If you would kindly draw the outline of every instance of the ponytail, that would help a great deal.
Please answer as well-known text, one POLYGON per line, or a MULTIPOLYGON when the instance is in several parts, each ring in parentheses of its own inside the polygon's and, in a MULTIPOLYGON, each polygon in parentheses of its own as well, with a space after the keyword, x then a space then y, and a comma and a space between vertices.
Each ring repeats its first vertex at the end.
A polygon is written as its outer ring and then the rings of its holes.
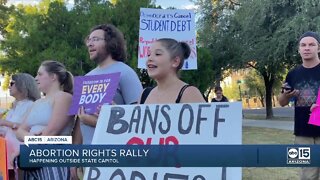
POLYGON ((183 54, 184 59, 188 59, 190 55, 191 51, 190 46, 185 42, 179 42, 180 45, 184 53, 183 54))
POLYGON ((68 93, 73 94, 73 76, 70 72, 66 70, 65 66, 61 63, 57 61, 49 60, 42 62, 41 66, 43 66, 45 67, 47 72, 50 73, 56 74, 61 87, 62 87, 63 91, 68 93))
POLYGON ((68 93, 73 94, 73 85, 74 87, 73 80, 73 75, 70 73, 72 72, 66 71, 66 74, 64 82, 62 84, 63 87, 63 91, 68 93))
POLYGON ((160 42, 169 52, 171 56, 171 58, 179 57, 180 59, 180 63, 178 67, 177 66, 177 71, 181 69, 184 64, 184 60, 189 58, 191 51, 190 46, 185 42, 178 42, 177 40, 169 38, 160 38, 162 39, 158 39, 157 42, 160 42))

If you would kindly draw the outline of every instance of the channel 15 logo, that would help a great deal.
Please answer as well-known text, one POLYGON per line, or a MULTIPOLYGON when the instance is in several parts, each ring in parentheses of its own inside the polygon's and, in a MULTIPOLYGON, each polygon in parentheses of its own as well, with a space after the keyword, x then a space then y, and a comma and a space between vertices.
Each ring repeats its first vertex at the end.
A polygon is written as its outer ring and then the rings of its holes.
POLYGON ((311 159, 311 156, 310 147, 287 147, 287 164, 310 164, 311 162, 310 157, 311 159))

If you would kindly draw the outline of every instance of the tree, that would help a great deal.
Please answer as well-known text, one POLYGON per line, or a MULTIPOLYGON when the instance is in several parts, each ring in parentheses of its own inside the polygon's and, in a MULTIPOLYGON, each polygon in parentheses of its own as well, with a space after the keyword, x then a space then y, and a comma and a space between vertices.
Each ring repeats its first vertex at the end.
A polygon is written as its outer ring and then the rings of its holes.
POLYGON ((236 81, 233 81, 230 86, 225 86, 223 89, 223 94, 230 100, 235 100, 239 99, 239 84, 238 86, 236 81))
POLYGON ((92 3, 88 6, 81 7, 77 6, 71 11, 68 10, 64 1, 50 1, 44 0, 36 6, 29 6, 19 5, 10 13, 11 20, 9 24, 5 25, 5 29, 4 40, 1 47, 5 54, 5 58, 2 58, 2 69, 6 69, 10 74, 16 71, 25 72, 35 75, 39 65, 43 60, 52 59, 60 61, 66 65, 67 69, 70 69, 74 75, 83 74, 91 69, 94 65, 89 61, 85 61, 88 57, 87 49, 83 41, 88 33, 89 28, 96 24, 96 19, 102 22, 111 14, 103 4, 96 3, 92 3), (87 11, 86 7, 93 11, 87 11))
POLYGON ((199 46, 208 48, 211 52, 212 56, 212 64, 211 68, 213 73, 212 75, 214 80, 210 84, 210 88, 209 93, 214 86, 220 85, 220 81, 224 79, 224 76, 228 75, 227 70, 231 68, 230 60, 235 58, 237 51, 237 47, 233 41, 232 37, 230 34, 230 18, 237 5, 239 4, 235 1, 213 0, 199 0, 194 3, 199 6, 198 12, 200 13, 200 17, 197 24, 199 28, 197 37, 199 46))
POLYGON ((248 71, 250 72, 244 77, 244 81, 246 86, 248 89, 248 94, 251 96, 258 96, 258 98, 260 101, 263 107, 265 107, 265 102, 264 104, 265 98, 265 88, 263 79, 261 75, 254 69, 252 71, 248 71))
MULTIPOLYGON (((74 8, 68 9, 64 0, 43 0, 37 5, 25 5, 13 6, 8 9, 9 14, 0 12, 0 27, 4 27, 3 32, 4 39, 1 43, 0 50, 4 51, 4 56, 0 57, 1 67, 10 73, 21 72, 26 72, 35 75, 39 65, 43 60, 52 59, 61 61, 75 75, 82 75, 92 69, 96 65, 87 59, 89 59, 86 46, 83 41, 89 33, 91 28, 98 24, 111 23, 117 26, 123 33, 127 42, 128 64, 132 67, 137 68, 137 62, 140 8, 143 7, 156 8, 152 0, 134 0, 117 0, 112 3, 106 0, 75 0, 74 8), (12 19, 8 22, 9 17, 12 19)), ((219 74, 220 68, 218 72, 214 67, 221 62, 214 59, 209 52, 213 49, 199 48, 198 53, 199 72, 188 71, 182 72, 182 77, 188 81, 188 83, 199 86, 200 90, 203 92, 207 89, 215 74, 219 74), (198 78, 200 73, 202 78, 200 82, 198 78)), ((154 83, 148 76, 145 70, 136 70, 145 86, 149 86, 154 83)))
MULTIPOLYGON (((297 39, 301 33, 307 30, 312 30, 317 31, 320 27, 320 5, 316 1, 282 0, 278 1, 258 0, 254 1, 242 0, 237 1, 223 0, 199 0, 195 2, 200 6, 201 17, 199 21, 199 38, 200 44, 211 49, 213 53, 213 58, 216 63, 214 68, 218 70, 237 69, 250 67, 256 69, 263 78, 265 89, 266 111, 266 118, 273 118, 272 103, 272 95, 275 93, 274 86, 276 82, 282 81, 284 69, 290 68, 300 62, 296 51, 297 39)), ((220 81, 223 77, 223 73, 215 74, 216 81, 220 81)))
POLYGON ((6 91, 7 90, 8 90, 11 77, 7 74, 5 74, 3 84, 0 86, 2 86, 2 90, 6 91))
POLYGON ((319 22, 319 18, 310 16, 310 12, 303 10, 310 9, 313 15, 319 14, 320 10, 312 6, 318 7, 317 3, 312 3, 305 1, 294 1, 290 0, 272 1, 265 0, 249 1, 244 0, 239 2, 241 2, 241 6, 236 12, 234 16, 233 26, 235 41, 241 43, 241 61, 238 61, 240 66, 245 64, 257 70, 263 78, 266 92, 265 96, 266 100, 266 118, 273 118, 272 103, 273 86, 275 82, 283 78, 283 70, 298 62, 296 47, 298 34, 301 34, 301 29, 313 29, 320 26, 314 22, 319 22), (303 17, 304 18, 303 26, 299 25, 303 17))
POLYGON ((116 25, 124 34, 127 44, 127 62, 131 67, 135 69, 144 87, 148 87, 153 85, 154 83, 149 77, 146 70, 141 69, 140 71, 137 67, 138 61, 138 50, 139 40, 140 8, 156 8, 152 0, 141 0, 137 1, 127 0, 117 0, 114 6, 113 11, 113 16, 112 23, 116 25))
MULTIPOLYGON (((186 70, 181 72, 181 79, 199 88, 199 89, 202 93, 206 91, 208 88, 208 83, 213 81, 213 75, 212 77, 213 72, 212 65, 212 57, 209 49, 203 48, 199 47, 201 48, 197 48, 197 50, 198 70, 186 70)), ((205 98, 209 97, 206 93, 205 98)))
POLYGON ((0 5, 5 5, 8 1, 9 0, 0 0, 0 5))

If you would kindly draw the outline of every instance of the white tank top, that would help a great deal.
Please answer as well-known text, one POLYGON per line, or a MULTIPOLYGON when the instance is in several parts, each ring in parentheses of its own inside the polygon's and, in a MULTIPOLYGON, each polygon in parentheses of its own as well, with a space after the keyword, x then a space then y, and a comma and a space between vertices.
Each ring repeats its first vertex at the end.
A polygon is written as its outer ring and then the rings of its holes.
MULTIPOLYGON (((36 101, 33 105, 31 110, 26 120, 26 121, 30 128, 30 133, 37 133, 41 131, 47 126, 52 115, 53 105, 53 101, 52 99, 44 98, 45 99, 40 99, 36 101)), ((70 135, 71 133, 74 122, 71 119, 70 122, 68 124, 59 135, 70 135)))

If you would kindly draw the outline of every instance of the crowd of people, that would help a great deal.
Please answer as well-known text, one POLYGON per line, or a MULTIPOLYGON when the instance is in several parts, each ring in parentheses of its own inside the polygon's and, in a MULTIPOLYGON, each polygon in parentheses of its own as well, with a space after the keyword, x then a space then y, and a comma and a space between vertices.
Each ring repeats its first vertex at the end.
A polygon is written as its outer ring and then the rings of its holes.
MULTIPOLYGON (((76 116, 68 116, 68 110, 71 104, 73 92, 73 76, 61 62, 50 60, 46 60, 40 64, 36 78, 26 73, 19 73, 12 76, 9 89, 15 100, 5 119, 0 121, 0 134, 8 141, 8 162, 12 170, 19 154, 19 146, 27 135, 43 135, 48 136, 73 135, 73 144, 91 144, 98 118, 100 106, 96 113, 88 114, 82 106, 76 116), (45 96, 41 99, 40 92, 45 96)), ((146 64, 148 75, 156 82, 156 86, 143 89, 140 81, 134 70, 126 64, 126 47, 123 35, 116 27, 110 24, 103 24, 93 28, 85 40, 90 59, 96 63, 96 68, 87 73, 86 76, 121 72, 120 79, 112 104, 134 104, 189 103, 201 103, 206 102, 198 88, 182 81, 177 74, 183 66, 184 62, 190 55, 190 48, 187 43, 168 38, 157 39, 151 46, 146 64)), ((295 126, 296 144, 320 144, 320 128, 307 123, 310 112, 316 107, 315 101, 320 83, 320 63, 318 55, 320 38, 316 33, 308 32, 299 39, 299 52, 302 58, 303 64, 290 72, 286 78, 286 85, 290 84, 293 90, 284 90, 279 99, 281 105, 287 105, 293 97, 295 101, 295 126)), ((42 167, 38 168, 23 169, 23 179, 57 179, 61 180, 68 179, 79 179, 79 169, 64 167, 42 167)), ((303 169, 302 179, 319 178, 319 167, 310 169, 303 169)), ((216 96, 211 102, 229 102, 223 94, 222 88, 217 86, 214 90, 216 96)), ((11 180, 17 173, 11 170, 10 175, 11 180)))
MULTIPOLYGON (((91 144, 98 118, 100 108, 98 108, 96 113, 90 114, 86 113, 83 107, 79 108, 77 116, 68 116, 68 110, 71 104, 73 92, 73 76, 65 67, 62 63, 52 60, 45 60, 39 67, 37 75, 34 79, 31 75, 25 73, 21 73, 13 75, 10 82, 10 95, 15 98, 12 109, 8 113, 5 120, 0 121, 1 131, 1 136, 6 138, 8 145, 8 162, 10 166, 10 180, 19 174, 12 169, 19 156, 19 145, 23 143, 25 136, 30 135, 58 136, 61 135, 73 135, 73 144, 91 144), (40 98, 40 91, 45 97, 40 98)), ((185 59, 189 58, 190 52, 190 48, 187 43, 179 42, 173 39, 159 39, 152 45, 147 63, 147 70, 149 74, 157 83, 156 87, 143 89, 142 85, 135 71, 125 63, 126 59, 126 47, 123 35, 116 27, 110 24, 103 24, 93 28, 85 41, 87 46, 90 59, 96 63, 96 67, 85 75, 87 76, 120 72, 120 80, 112 104, 160 103, 172 103, 205 102, 204 98, 198 89, 180 80, 178 76, 178 72, 182 67, 185 59)), ((43 167, 39 168, 22 168, 22 177, 27 180, 32 179, 79 179, 78 175, 79 173, 77 168, 60 167, 43 167)))

